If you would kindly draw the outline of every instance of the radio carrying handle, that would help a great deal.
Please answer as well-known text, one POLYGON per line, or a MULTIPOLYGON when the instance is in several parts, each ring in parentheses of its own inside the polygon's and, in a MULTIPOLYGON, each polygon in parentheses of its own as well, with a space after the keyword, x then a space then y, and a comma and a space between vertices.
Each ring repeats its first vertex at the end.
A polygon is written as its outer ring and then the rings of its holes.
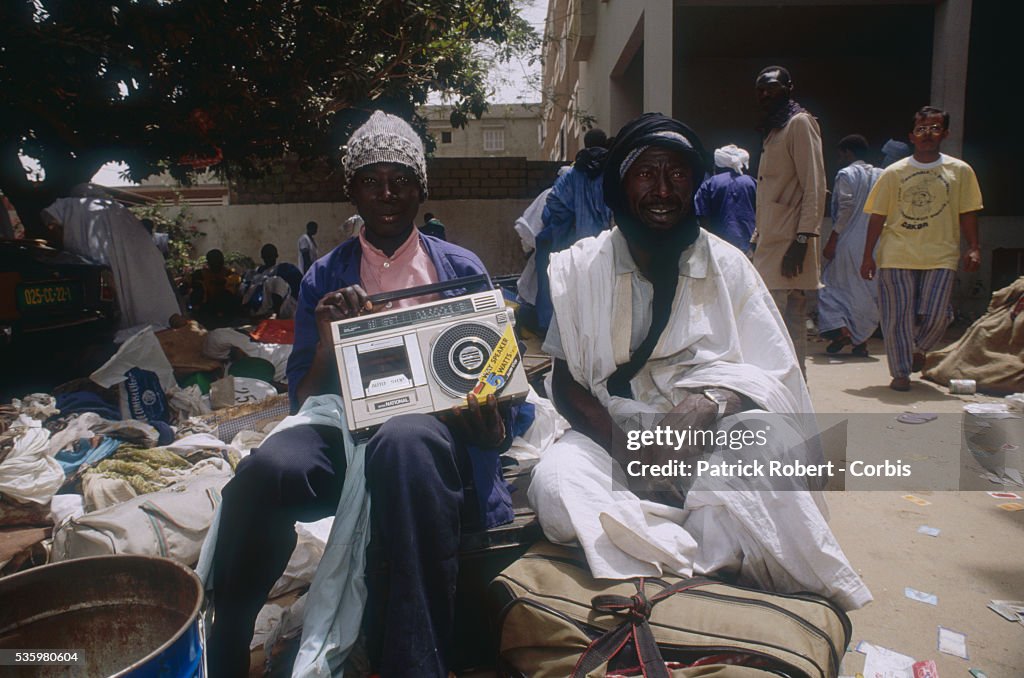
POLYGON ((389 292, 385 292, 368 296, 369 301, 375 305, 402 299, 448 291, 484 284, 488 290, 494 289, 488 274, 476 274, 476 275, 461 277, 442 282, 435 283, 389 292))

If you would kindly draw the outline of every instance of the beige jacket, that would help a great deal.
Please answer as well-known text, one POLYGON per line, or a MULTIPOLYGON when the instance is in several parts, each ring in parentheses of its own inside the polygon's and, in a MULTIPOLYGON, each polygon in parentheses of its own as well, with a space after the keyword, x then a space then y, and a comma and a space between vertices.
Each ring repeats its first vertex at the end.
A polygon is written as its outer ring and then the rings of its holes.
POLYGON ((802 274, 792 278, 782 277, 781 269, 783 256, 798 233, 819 234, 826 203, 826 184, 819 127, 813 116, 805 112, 796 115, 782 128, 771 131, 765 140, 758 170, 758 183, 756 197, 756 251, 752 261, 769 289, 819 289, 820 243, 816 238, 809 243, 802 274))

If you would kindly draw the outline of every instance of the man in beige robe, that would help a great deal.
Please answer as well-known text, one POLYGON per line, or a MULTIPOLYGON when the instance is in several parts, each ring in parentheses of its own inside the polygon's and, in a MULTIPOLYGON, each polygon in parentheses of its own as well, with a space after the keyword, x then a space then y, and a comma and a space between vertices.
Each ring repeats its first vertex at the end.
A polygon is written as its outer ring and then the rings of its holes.
POLYGON ((819 255, 817 242, 826 201, 826 185, 819 127, 815 118, 791 98, 793 85, 789 71, 779 66, 770 66, 761 71, 755 82, 757 99, 763 116, 760 129, 765 137, 757 177, 755 250, 753 261, 782 315, 795 349, 800 367, 805 376, 806 326, 808 292, 819 288, 819 255))

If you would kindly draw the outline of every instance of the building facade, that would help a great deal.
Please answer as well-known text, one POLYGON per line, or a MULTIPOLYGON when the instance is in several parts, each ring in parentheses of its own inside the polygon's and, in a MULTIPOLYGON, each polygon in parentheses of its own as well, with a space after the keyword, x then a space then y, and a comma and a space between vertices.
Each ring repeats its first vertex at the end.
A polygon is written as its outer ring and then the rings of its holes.
POLYGON ((541 160, 539 132, 540 118, 540 104, 491 104, 485 114, 479 119, 471 117, 464 128, 453 128, 450 121, 451 107, 442 105, 430 105, 421 107, 418 112, 427 120, 428 133, 433 137, 435 143, 434 156, 442 158, 463 157, 470 158, 522 157, 531 160, 541 160))
POLYGON ((991 292, 1024 273, 1024 212, 1012 194, 1024 174, 1007 141, 1014 109, 1005 99, 1016 94, 998 75, 1013 62, 1014 23, 1006 20, 1001 3, 937 0, 549 0, 546 28, 543 81, 542 152, 550 161, 572 158, 581 145, 586 121, 613 134, 627 121, 645 111, 661 111, 692 125, 709 149, 732 143, 750 150, 752 167, 756 169, 761 147, 753 82, 761 67, 783 65, 794 75, 794 98, 817 117, 822 129, 827 174, 832 178, 839 167, 835 146, 845 134, 863 133, 876 150, 889 138, 906 141, 913 111, 929 103, 951 113, 950 133, 942 151, 964 159, 976 168, 986 201, 982 218, 983 270, 977 274, 961 274, 957 298, 976 311, 983 308, 991 292))

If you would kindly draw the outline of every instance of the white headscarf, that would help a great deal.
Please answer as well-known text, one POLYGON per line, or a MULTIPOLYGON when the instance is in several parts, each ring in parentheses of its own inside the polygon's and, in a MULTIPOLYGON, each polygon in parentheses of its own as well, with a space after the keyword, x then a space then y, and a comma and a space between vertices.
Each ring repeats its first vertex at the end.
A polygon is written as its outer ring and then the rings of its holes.
POLYGON ((749 166, 749 153, 744 149, 740 148, 734 144, 732 144, 716 149, 714 153, 714 159, 716 167, 731 169, 740 174, 749 166))

